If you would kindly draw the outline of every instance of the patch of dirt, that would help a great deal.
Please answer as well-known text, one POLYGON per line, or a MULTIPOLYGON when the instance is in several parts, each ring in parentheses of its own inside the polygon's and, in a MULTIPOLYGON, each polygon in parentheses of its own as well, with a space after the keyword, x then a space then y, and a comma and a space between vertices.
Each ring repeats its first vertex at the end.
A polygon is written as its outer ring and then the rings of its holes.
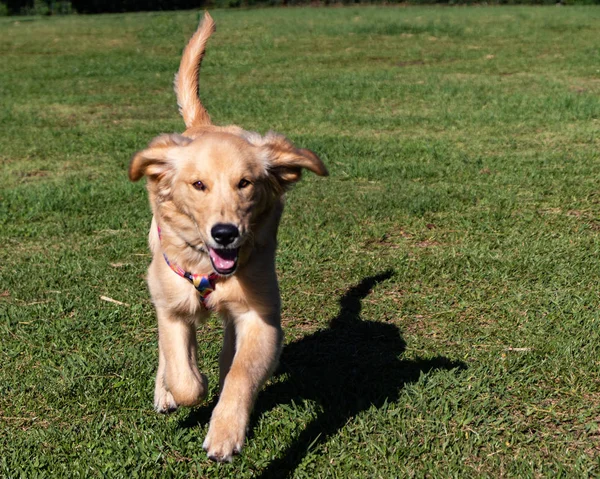
POLYGON ((49 174, 49 172, 45 170, 35 169, 36 170, 26 171, 18 171, 17 170, 16 175, 22 179, 22 181, 26 181, 31 179, 38 178, 47 177, 49 174))
POLYGON ((377 246, 395 249, 401 247, 391 239, 390 235, 386 233, 382 237, 378 238, 372 238, 367 240, 363 243, 365 247, 377 246))

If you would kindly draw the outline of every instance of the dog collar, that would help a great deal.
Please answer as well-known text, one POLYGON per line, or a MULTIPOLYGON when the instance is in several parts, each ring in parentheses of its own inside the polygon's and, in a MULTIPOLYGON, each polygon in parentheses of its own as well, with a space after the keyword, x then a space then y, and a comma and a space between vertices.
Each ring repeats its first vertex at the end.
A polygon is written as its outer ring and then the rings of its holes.
MULTIPOLYGON (((206 307, 206 299, 215 289, 216 280, 219 276, 214 273, 207 275, 202 275, 191 273, 182 269, 182 268, 168 259, 167 255, 163 251, 163 256, 170 269, 180 276, 188 280, 200 294, 200 300, 203 306, 206 307)), ((160 226, 157 226, 159 239, 160 241, 162 238, 160 226)))

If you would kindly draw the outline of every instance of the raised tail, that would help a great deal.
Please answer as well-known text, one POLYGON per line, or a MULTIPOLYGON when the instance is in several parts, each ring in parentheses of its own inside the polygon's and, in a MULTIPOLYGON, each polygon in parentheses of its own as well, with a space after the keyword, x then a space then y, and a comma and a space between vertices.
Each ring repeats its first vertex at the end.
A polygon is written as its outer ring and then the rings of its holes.
POLYGON ((176 74, 174 84, 180 112, 187 128, 194 126, 207 125, 211 124, 210 116, 202 105, 200 101, 198 93, 199 79, 199 69, 205 52, 207 41, 215 30, 215 24, 208 12, 205 12, 204 17, 196 31, 188 43, 183 53, 178 73, 176 74))

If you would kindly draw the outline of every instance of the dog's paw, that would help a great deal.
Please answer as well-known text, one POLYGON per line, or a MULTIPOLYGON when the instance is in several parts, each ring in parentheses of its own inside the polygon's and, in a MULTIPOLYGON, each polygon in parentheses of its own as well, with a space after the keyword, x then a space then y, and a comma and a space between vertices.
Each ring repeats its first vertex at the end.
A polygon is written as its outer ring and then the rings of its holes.
POLYGON ((231 462, 233 457, 241 452, 246 434, 246 426, 237 418, 215 417, 213 413, 208 432, 203 444, 203 448, 210 459, 219 462, 231 462))
POLYGON ((163 386, 155 388, 154 404, 154 408, 156 412, 161 413, 169 413, 175 411, 178 407, 171 393, 163 386))

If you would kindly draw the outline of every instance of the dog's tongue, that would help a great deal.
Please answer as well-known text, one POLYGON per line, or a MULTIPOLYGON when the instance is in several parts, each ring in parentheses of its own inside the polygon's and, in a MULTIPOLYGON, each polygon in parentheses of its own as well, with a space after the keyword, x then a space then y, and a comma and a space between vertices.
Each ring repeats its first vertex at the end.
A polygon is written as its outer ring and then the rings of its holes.
POLYGON ((229 270, 234 267, 237 259, 237 249, 216 249, 210 248, 209 252, 214 265, 217 270, 225 271, 229 270))

